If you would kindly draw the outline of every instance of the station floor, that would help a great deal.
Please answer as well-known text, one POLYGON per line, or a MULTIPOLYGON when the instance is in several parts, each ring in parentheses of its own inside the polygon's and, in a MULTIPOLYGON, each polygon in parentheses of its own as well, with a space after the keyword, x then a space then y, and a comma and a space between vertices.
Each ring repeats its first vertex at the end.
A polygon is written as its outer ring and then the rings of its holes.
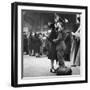
MULTIPOLYGON (((44 57, 38 57, 26 55, 24 55, 23 58, 23 77, 33 77, 46 76, 55 76, 56 74, 55 73, 51 73, 50 70, 50 61, 47 57, 43 56, 44 57)), ((67 66, 72 68, 70 69, 72 69, 72 75, 80 75, 80 66, 72 67, 71 66, 71 65, 70 61, 65 61, 65 65, 67 66)))

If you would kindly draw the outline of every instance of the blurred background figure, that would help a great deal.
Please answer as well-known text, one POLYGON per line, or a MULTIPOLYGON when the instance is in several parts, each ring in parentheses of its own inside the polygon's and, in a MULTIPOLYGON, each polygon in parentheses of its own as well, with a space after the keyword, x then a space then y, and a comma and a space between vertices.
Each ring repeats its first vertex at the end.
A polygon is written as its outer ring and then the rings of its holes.
MULTIPOLYGON (((80 16, 78 17, 76 17, 77 23, 76 24, 77 30, 74 32, 72 32, 73 38, 71 52, 71 58, 72 66, 80 66, 80 32, 81 28, 80 23, 80 16)), ((77 14, 77 16, 78 16, 78 15, 77 14)))
POLYGON ((35 55, 36 57, 40 57, 40 48, 42 43, 39 37, 39 34, 35 33, 35 40, 34 47, 35 55))
POLYGON ((30 47, 29 51, 30 49, 30 54, 31 56, 35 56, 35 34, 36 33, 32 32, 30 38, 29 47, 30 47))
POLYGON ((27 35, 24 31, 23 33, 23 44, 24 50, 24 54, 28 54, 28 40, 27 35))
POLYGON ((66 31, 65 34, 65 39, 66 49, 64 55, 66 61, 70 61, 70 57, 71 47, 71 43, 72 39, 71 38, 72 36, 70 31, 66 31))
POLYGON ((32 40, 33 38, 32 33, 30 33, 29 38, 29 56, 33 55, 32 54, 33 47, 32 49, 33 46, 32 45, 32 40))

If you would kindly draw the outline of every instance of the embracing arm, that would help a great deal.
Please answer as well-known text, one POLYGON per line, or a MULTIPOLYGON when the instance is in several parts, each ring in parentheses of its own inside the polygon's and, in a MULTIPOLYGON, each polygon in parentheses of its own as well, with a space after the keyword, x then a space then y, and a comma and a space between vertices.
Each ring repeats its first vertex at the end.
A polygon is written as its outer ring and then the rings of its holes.
POLYGON ((53 40, 53 42, 59 42, 57 41, 62 40, 62 33, 59 32, 59 33, 56 39, 53 40))

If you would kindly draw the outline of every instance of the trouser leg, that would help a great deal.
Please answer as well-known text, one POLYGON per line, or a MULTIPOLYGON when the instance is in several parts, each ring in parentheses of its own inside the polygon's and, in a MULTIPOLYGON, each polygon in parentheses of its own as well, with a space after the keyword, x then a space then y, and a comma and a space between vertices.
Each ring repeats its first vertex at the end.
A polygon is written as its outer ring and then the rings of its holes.
POLYGON ((59 62, 59 66, 60 66, 64 67, 65 65, 64 58, 61 52, 59 51, 57 51, 57 57, 59 62))

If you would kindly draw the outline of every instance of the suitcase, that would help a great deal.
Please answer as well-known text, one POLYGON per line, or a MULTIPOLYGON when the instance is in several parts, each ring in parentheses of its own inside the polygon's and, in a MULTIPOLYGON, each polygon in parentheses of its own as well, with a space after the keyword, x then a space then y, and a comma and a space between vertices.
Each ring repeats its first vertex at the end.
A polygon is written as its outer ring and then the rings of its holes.
POLYGON ((72 75, 72 69, 68 67, 58 67, 56 70, 56 75, 72 75))

